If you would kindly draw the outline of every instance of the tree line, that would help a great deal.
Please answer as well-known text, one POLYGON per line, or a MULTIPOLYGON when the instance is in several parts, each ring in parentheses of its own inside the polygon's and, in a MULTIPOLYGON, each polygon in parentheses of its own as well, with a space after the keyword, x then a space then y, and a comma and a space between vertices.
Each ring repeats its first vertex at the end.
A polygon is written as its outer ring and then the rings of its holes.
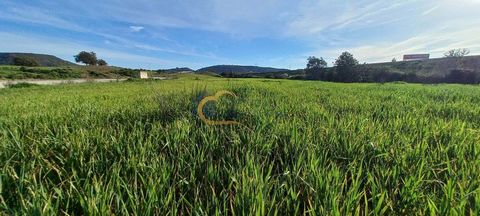
MULTIPOLYGON (((359 64, 358 60, 349 52, 343 52, 335 61, 333 67, 329 68, 327 63, 323 58, 319 58, 312 56, 308 58, 305 70, 306 79, 315 80, 319 80, 335 82, 390 82, 399 81, 417 83, 452 83, 475 84, 480 83, 480 77, 479 72, 469 69, 464 69, 461 59, 458 62, 455 69, 450 70, 448 74, 442 75, 435 74, 431 75, 420 75, 416 73, 404 73, 392 72, 386 68, 376 67, 366 64, 359 64)), ((456 49, 445 52, 444 56, 448 58, 454 58, 463 57, 469 54, 469 50, 465 49, 456 49)), ((393 59, 392 62, 395 63, 397 59, 393 59)))

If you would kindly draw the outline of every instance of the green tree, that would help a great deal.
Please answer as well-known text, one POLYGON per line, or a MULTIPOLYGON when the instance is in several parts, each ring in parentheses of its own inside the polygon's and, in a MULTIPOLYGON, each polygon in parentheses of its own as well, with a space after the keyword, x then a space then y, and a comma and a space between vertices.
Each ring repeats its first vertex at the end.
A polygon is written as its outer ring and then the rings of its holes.
POLYGON ((79 63, 79 62, 83 63, 87 65, 95 65, 97 64, 97 60, 96 53, 92 52, 81 51, 78 55, 74 56, 76 62, 79 63))
POLYGON ((36 60, 30 57, 24 56, 18 56, 13 58, 13 64, 19 66, 34 67, 36 67, 40 66, 39 62, 36 60))
POLYGON ((356 72, 356 68, 359 63, 358 60, 355 59, 351 53, 347 52, 343 52, 338 58, 335 62, 336 77, 336 81, 345 82, 354 82, 359 81, 359 76, 356 72))
POLYGON ((322 57, 318 58, 314 57, 316 56, 310 56, 307 60, 307 62, 306 69, 305 69, 307 77, 310 79, 320 79, 324 78, 324 73, 323 75, 324 70, 327 66, 327 63, 322 57))
POLYGON ((100 58, 97 62, 97 65, 100 66, 107 66, 108 64, 105 60, 101 59, 100 58))

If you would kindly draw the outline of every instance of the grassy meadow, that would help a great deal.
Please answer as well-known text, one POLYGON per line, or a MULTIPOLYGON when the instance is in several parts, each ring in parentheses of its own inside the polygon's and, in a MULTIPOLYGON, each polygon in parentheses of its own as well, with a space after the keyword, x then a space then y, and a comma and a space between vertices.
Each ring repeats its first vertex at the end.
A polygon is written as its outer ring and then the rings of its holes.
POLYGON ((0 215, 191 215, 368 215, 480 215, 480 87, 460 85, 380 84, 345 84, 308 81, 215 78, 204 76, 183 75, 177 79, 162 81, 131 81, 115 83, 93 83, 52 86, 37 86, 13 89, 0 89, 0 215), (216 104, 209 103, 204 111, 213 119, 228 119, 238 121, 242 125, 208 126, 198 119, 195 112, 199 100, 220 90, 228 90, 237 94, 237 99, 226 96, 216 104))

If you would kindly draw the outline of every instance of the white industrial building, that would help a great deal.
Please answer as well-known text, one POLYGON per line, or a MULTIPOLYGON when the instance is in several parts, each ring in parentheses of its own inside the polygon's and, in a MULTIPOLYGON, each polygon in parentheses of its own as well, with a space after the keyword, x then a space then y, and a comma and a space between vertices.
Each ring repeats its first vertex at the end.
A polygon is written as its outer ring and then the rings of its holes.
POLYGON ((149 77, 147 72, 145 71, 140 71, 139 74, 139 78, 142 79, 148 79, 149 77))

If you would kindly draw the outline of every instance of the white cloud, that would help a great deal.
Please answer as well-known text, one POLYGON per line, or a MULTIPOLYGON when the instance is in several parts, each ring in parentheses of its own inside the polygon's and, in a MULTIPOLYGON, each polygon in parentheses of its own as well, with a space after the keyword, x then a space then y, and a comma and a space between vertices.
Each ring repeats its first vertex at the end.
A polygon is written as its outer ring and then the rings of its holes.
POLYGON ((314 34, 309 38, 313 45, 313 51, 306 53, 305 56, 312 55, 321 56, 328 59, 329 63, 331 62, 344 51, 349 51, 362 62, 376 62, 389 61, 393 58, 401 59, 404 54, 419 53, 430 53, 434 57, 441 57, 446 50, 458 48, 469 48, 473 54, 480 54, 480 38, 475 35, 480 35, 480 17, 476 9, 479 3, 466 0, 453 1, 449 0, 440 0, 438 1, 417 1, 410 4, 392 6, 392 9, 386 9, 382 12, 375 11, 373 15, 368 15, 368 20, 365 15, 353 16, 360 19, 353 22, 347 22, 348 26, 342 26, 343 29, 328 28, 320 31, 318 36, 314 34), (383 13, 390 14, 391 21, 385 22, 389 25, 378 26, 382 21, 383 13), (316 39, 329 40, 335 39, 336 43, 328 44, 314 43, 316 39))
MULTIPOLYGON (((318 55, 327 58, 334 58, 347 49, 363 61, 382 61, 413 52, 424 52, 438 55, 447 49, 464 47, 472 49, 472 53, 477 52, 480 19, 478 11, 480 0, 347 0, 343 1, 333 0, 205 0, 201 1, 193 0, 176 1, 172 0, 155 1, 147 0, 106 0, 95 3, 96 10, 91 10, 89 2, 94 0, 76 1, 49 1, 39 2, 29 5, 12 0, 3 0, 0 4, 0 19, 26 23, 35 23, 103 37, 98 41, 109 41, 108 47, 116 46, 146 53, 161 52, 167 54, 184 55, 220 60, 213 52, 223 42, 233 43, 237 40, 243 42, 252 38, 279 39, 298 44, 311 50, 304 55, 318 55), (193 32, 216 36, 209 38, 201 38, 204 46, 214 44, 215 48, 209 47, 197 49, 197 44, 189 41, 185 44, 180 40, 192 40, 189 34, 193 32), (166 34, 158 38, 164 43, 148 43, 142 37, 154 33, 159 35, 166 34), (93 22, 106 23, 108 27, 119 27, 114 29, 85 24, 93 22), (61 8, 63 10, 53 11, 47 8, 61 8), (142 34, 127 34, 130 32, 142 32, 142 34), (207 50, 200 53, 195 50, 207 50), (169 34, 172 29, 175 33, 169 34)), ((293 58, 292 63, 300 61, 289 54, 278 53, 275 62, 286 62, 285 58, 293 58)))
POLYGON ((441 57, 447 50, 459 48, 467 48, 471 50, 473 54, 480 54, 480 38, 474 37, 472 39, 471 35, 480 35, 480 29, 476 28, 468 28, 464 30, 454 31, 449 32, 450 29, 439 29, 423 34, 412 37, 399 42, 392 41, 388 42, 379 42, 366 45, 349 47, 335 48, 309 53, 309 55, 326 56, 330 62, 334 61, 335 57, 340 55, 344 51, 348 51, 354 55, 361 62, 378 62, 389 61, 393 58, 401 59, 404 54, 427 53, 431 54, 434 57, 441 57))
POLYGON ((70 22, 63 18, 59 16, 54 15, 50 12, 44 9, 23 4, 14 6, 10 6, 8 7, 0 4, 0 7, 4 6, 3 9, 0 9, 0 19, 8 20, 18 22, 22 22, 32 24, 38 24, 45 25, 67 30, 83 32, 81 31, 87 31, 87 29, 81 26, 74 23, 70 22))
MULTIPOLYGON (((83 26, 78 24, 65 18, 60 15, 45 9, 20 3, 13 4, 6 0, 4 3, 0 3, 0 7, 3 6, 0 10, 0 19, 31 24, 45 25, 60 29, 77 32, 91 34, 103 37, 105 38, 104 43, 107 44, 115 44, 123 47, 127 47, 150 51, 154 51, 170 53, 188 56, 193 56, 206 58, 219 59, 218 57, 210 53, 205 54, 199 53, 192 49, 183 47, 177 42, 165 37, 155 37, 161 40, 167 41, 173 45, 178 46, 178 48, 165 48, 150 44, 145 44, 144 42, 140 42, 131 39, 127 39, 119 34, 115 34, 107 33, 102 29, 95 28, 95 25, 83 26)), ((140 32, 146 28, 143 26, 139 26, 133 25, 128 27, 131 32, 140 32)), ((96 17, 99 20, 109 20, 106 18, 102 18, 96 17)), ((75 9, 81 10, 82 6, 75 9)), ((98 13, 95 13, 97 17, 98 13)))
POLYGON ((287 21, 284 33, 289 36, 306 37, 316 37, 322 34, 327 33, 344 30, 353 30, 361 28, 370 28, 377 25, 383 25, 395 21, 401 20, 404 16, 397 14, 397 10, 411 3, 415 0, 408 0, 395 2, 389 1, 344 1, 340 2, 332 0, 324 1, 300 1, 300 7, 297 15, 294 19, 287 21))
POLYGON ((177 61, 173 61, 149 56, 134 54, 127 52, 96 47, 91 46, 87 44, 76 43, 56 38, 49 38, 36 35, 24 35, 17 33, 0 32, 0 38, 2 39, 2 43, 0 43, 0 49, 4 52, 12 52, 45 53, 55 55, 70 61, 72 61, 75 54, 83 50, 96 52, 98 57, 104 59, 112 65, 128 67, 157 69, 167 67, 174 67, 180 65, 191 65, 191 63, 177 61))
POLYGON ((133 32, 139 32, 143 30, 145 28, 142 26, 129 26, 130 30, 133 32))

